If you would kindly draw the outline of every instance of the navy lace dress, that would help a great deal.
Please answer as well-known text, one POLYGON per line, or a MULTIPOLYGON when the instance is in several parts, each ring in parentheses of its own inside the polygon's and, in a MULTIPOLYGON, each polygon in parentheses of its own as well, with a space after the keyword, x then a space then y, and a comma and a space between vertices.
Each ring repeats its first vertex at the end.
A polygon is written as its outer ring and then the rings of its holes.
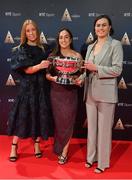
POLYGON ((20 75, 21 79, 20 80, 20 88, 17 96, 9 115, 8 126, 8 135, 15 135, 21 138, 26 138, 31 137, 35 139, 39 136, 43 138, 43 139, 47 139, 49 134, 49 126, 51 118, 50 106, 49 97, 49 86, 48 81, 47 81, 45 76, 46 72, 46 70, 41 70, 33 74, 26 74, 23 69, 27 67, 39 64, 41 61, 47 58, 49 50, 43 51, 41 47, 40 49, 38 46, 30 46, 26 44, 18 47, 14 50, 11 63, 11 68, 20 75))

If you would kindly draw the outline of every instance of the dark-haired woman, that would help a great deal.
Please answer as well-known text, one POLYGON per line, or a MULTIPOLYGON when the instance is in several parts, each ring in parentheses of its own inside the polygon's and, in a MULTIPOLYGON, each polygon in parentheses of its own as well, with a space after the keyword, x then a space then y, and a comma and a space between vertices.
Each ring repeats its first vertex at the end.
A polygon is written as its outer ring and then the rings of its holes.
POLYGON ((56 48, 52 53, 50 57, 48 57, 52 59, 51 66, 49 66, 49 71, 47 74, 47 79, 51 81, 51 103, 55 125, 54 147, 54 152, 59 155, 58 156, 58 163, 61 164, 65 164, 67 161, 68 151, 69 147, 70 139, 72 136, 74 124, 76 118, 78 102, 78 93, 77 86, 75 82, 75 78, 78 72, 75 73, 76 75, 74 76, 74 72, 73 72, 74 80, 73 79, 74 83, 72 81, 70 75, 67 74, 69 70, 69 74, 73 71, 74 71, 74 61, 79 60, 79 62, 82 58, 80 54, 74 50, 73 49, 73 37, 71 33, 68 29, 64 28, 60 30, 58 34, 56 48))
POLYGON ((88 124, 88 132, 87 155, 87 161, 85 165, 89 168, 92 167, 93 163, 97 161, 97 168, 95 169, 95 173, 102 173, 105 169, 110 167, 111 140, 112 138, 112 127, 114 119, 115 106, 118 100, 117 87, 117 77, 122 73, 123 52, 121 44, 118 40, 113 39, 111 36, 113 34, 112 23, 110 19, 107 15, 101 15, 95 19, 94 26, 94 42, 90 45, 88 47, 85 59, 85 63, 84 66, 87 72, 89 70, 89 76, 85 80, 84 95, 85 95, 88 124))

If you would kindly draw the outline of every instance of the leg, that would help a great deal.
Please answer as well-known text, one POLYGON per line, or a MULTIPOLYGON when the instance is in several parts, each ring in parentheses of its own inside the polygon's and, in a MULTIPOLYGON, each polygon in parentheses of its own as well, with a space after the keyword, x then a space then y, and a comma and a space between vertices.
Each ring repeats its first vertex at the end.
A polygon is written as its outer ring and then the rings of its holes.
POLYGON ((70 140, 69 140, 63 149, 62 155, 65 157, 66 156, 67 156, 69 146, 70 140))
POLYGON ((114 117, 115 108, 115 104, 109 103, 99 103, 98 108, 98 168, 103 169, 108 168, 110 164, 110 158, 111 148, 112 132, 112 128, 114 117))
POLYGON ((35 151, 35 157, 37 158, 41 158, 42 157, 42 153, 40 149, 40 137, 37 137, 35 141, 34 147, 35 151))
POLYGON ((14 136, 13 139, 11 149, 9 160, 12 162, 15 162, 16 161, 18 157, 17 153, 18 143, 18 139, 20 139, 16 136, 14 136))
POLYGON ((70 140, 69 140, 63 149, 63 150, 62 154, 57 158, 59 158, 58 163, 61 164, 65 164, 67 161, 67 157, 68 151, 70 140))
POLYGON ((97 144, 97 110, 96 103, 94 103, 94 101, 89 100, 88 104, 87 102, 86 105, 87 114, 88 124, 88 131, 87 146, 87 163, 85 164, 90 163, 92 166, 93 162, 97 161, 97 146, 96 148, 97 144))

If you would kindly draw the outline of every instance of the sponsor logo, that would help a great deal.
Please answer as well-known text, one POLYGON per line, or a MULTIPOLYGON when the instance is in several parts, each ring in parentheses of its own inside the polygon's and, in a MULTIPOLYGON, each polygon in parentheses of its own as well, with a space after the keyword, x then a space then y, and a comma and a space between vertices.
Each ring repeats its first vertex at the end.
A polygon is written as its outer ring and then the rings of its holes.
POLYGON ((87 44, 91 43, 93 40, 93 36, 91 32, 90 33, 87 38, 86 41, 87 44))
POLYGON ((10 74, 6 82, 6 86, 15 86, 16 85, 14 80, 11 74, 10 74))
POLYGON ((125 129, 121 120, 122 119, 119 119, 116 124, 114 129, 120 130, 124 130, 125 129))
POLYGON ((66 8, 63 15, 61 20, 64 21, 72 21, 71 16, 67 8, 66 8))
POLYGON ((16 100, 13 98, 9 98, 8 101, 10 103, 14 102, 16 100))
POLYGON ((52 37, 48 37, 47 40, 50 41, 55 41, 56 39, 52 37))
POLYGON ((39 12, 39 17, 46 17, 51 18, 49 17, 54 17, 56 15, 53 13, 43 12, 39 12))
POLYGON ((11 58, 7 58, 7 62, 11 62, 11 58))
POLYGON ((47 44, 47 41, 45 36, 43 32, 41 32, 40 37, 41 44, 42 43, 47 44))
POLYGON ((118 103, 118 107, 121 107, 119 106, 124 107, 132 107, 132 104, 124 103, 118 103))
POLYGON ((89 12, 88 15, 90 17, 96 17, 102 14, 102 13, 93 12, 89 12))
POLYGON ((17 36, 13 38, 15 39, 13 40, 20 41, 20 37, 17 36))
POLYGON ((130 65, 132 65, 132 61, 123 61, 123 64, 130 65))
POLYGON ((125 82, 123 78, 123 76, 119 82, 118 87, 120 89, 127 89, 126 83, 125 82))
POLYGON ((78 40, 78 37, 73 37, 74 42, 76 40, 78 40))
POLYGON ((124 46, 125 45, 131 45, 127 32, 126 34, 126 31, 121 40, 121 42, 124 46))
POLYGON ((21 13, 19 12, 15 12, 7 11, 9 12, 5 12, 5 16, 12 17, 10 16, 16 17, 21 16, 21 13))
POLYGON ((73 18, 80 18, 80 15, 78 14, 74 14, 70 16, 73 18))
POLYGON ((132 15, 132 13, 130 12, 126 12, 122 15, 125 17, 131 17, 132 15))
POLYGON ((129 86, 132 86, 132 83, 131 82, 126 84, 129 86))
POLYGON ((125 124, 124 126, 128 128, 132 128, 132 124, 125 124))
POLYGON ((10 43, 13 44, 14 42, 13 38, 10 32, 11 31, 8 31, 4 42, 6 43, 10 43))

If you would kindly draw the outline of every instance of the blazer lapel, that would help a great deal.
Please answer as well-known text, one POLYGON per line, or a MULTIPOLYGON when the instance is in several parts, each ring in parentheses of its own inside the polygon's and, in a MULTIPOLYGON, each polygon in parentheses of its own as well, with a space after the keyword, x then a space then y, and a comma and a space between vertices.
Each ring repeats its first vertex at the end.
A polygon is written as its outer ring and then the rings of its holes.
POLYGON ((95 44, 96 44, 96 40, 93 44, 89 45, 89 47, 85 58, 85 62, 88 62, 90 55, 93 49, 95 44))
POLYGON ((111 46, 112 39, 113 38, 109 37, 108 38, 104 44, 100 53, 98 57, 98 59, 96 63, 97 64, 99 65, 102 61, 110 46, 111 46))

